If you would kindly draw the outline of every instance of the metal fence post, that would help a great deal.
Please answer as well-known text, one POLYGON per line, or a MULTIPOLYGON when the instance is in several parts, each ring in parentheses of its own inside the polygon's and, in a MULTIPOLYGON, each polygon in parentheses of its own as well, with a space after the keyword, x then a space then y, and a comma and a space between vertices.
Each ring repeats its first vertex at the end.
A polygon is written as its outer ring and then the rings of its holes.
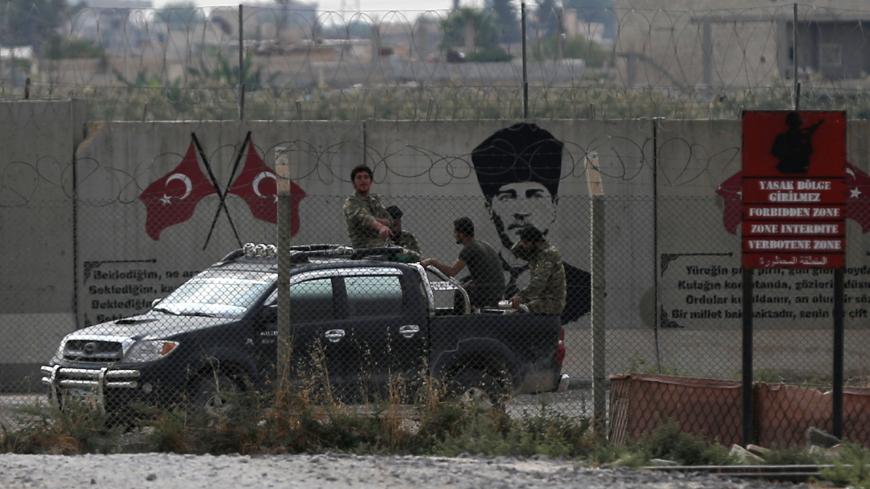
POLYGON ((276 387, 279 393, 284 391, 284 384, 289 375, 289 363, 292 350, 290 331, 290 278, 291 212, 291 193, 289 148, 282 145, 275 148, 276 157, 275 166, 277 176, 278 212, 277 229, 278 241, 277 245, 278 259, 278 303, 277 320, 278 340, 276 364, 277 368, 276 387))
POLYGON ((245 120, 245 102, 244 57, 244 30, 243 25, 244 21, 243 14, 243 5, 239 3, 238 10, 238 30, 239 36, 238 53, 239 75, 239 92, 238 96, 239 110, 239 120, 245 120))
POLYGON ((833 343, 832 405, 832 434, 838 438, 843 438, 844 376, 844 340, 845 336, 844 327, 844 268, 838 268, 834 270, 833 324, 834 322, 833 343))
POLYGON ((793 86, 794 108, 795 112, 799 110, 800 89, 800 83, 798 77, 798 6, 795 2, 793 6, 793 29, 792 33, 793 39, 793 46, 792 50, 793 58, 793 86))
POLYGON ((606 290, 605 273, 605 199, 597 153, 591 152, 587 157, 587 184, 591 200, 590 217, 590 267, 592 279, 591 317, 592 371, 593 425, 596 436, 606 437, 606 403, 605 314, 605 294, 606 290))
POLYGON ((527 53, 526 30, 526 6, 525 1, 520 1, 521 12, 522 62, 522 72, 523 114, 523 119, 528 119, 528 90, 527 67, 527 53))

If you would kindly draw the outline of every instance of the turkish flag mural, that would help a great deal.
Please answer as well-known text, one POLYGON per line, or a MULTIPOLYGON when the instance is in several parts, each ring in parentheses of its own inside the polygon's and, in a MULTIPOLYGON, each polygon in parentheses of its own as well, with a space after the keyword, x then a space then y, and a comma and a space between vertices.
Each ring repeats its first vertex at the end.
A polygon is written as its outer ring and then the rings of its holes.
POLYGON ((723 217, 723 224, 726 230, 731 234, 735 234, 742 218, 742 202, 741 198, 742 186, 742 172, 738 172, 720 184, 715 192, 722 197, 724 202, 723 217))
MULTIPOLYGON (((229 188, 228 193, 238 196, 244 200, 255 218, 272 223, 277 223, 277 174, 265 164, 262 158, 255 149, 252 139, 248 139, 247 152, 243 168, 241 172, 229 188)), ((300 227, 299 218, 299 204, 306 195, 303 189, 291 180, 291 236, 296 235, 300 227)))
POLYGON ((146 207, 146 233, 154 240, 159 240, 161 232, 168 227, 187 221, 191 218, 198 203, 206 196, 217 193, 215 186, 207 179, 200 168, 195 145, 191 142, 184 157, 177 167, 148 185, 139 197, 146 207))
POLYGON ((870 176, 853 165, 847 162, 845 171, 846 175, 846 183, 848 193, 846 211, 846 218, 851 219, 861 225, 863 234, 870 231, 870 176))
MULTIPOLYGON (((870 232, 870 176, 847 161, 846 166, 846 183, 848 191, 848 198, 846 204, 846 218, 851 219, 861 225, 863 233, 870 232)), ((741 201, 742 183, 742 172, 738 172, 721 183, 715 192, 722 197, 724 202, 723 215, 723 225, 727 232, 735 235, 742 218, 742 205, 741 201)))

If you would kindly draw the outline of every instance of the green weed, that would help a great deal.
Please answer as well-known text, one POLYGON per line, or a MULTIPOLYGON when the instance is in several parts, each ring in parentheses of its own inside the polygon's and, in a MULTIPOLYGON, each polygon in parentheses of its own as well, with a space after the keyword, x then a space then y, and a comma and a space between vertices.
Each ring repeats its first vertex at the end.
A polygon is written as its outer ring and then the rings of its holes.
POLYGON ((847 486, 858 489, 870 489, 870 452, 865 448, 851 444, 846 444, 839 455, 834 462, 834 467, 822 470, 821 474, 821 478, 843 486, 847 486))
POLYGON ((92 406, 81 403, 68 401, 64 410, 37 405, 24 407, 19 410, 17 418, 19 426, 15 429, 10 429, 4 426, 0 431, 0 452, 27 453, 75 454, 84 453, 108 453, 116 451, 123 427, 112 423, 106 415, 92 406))
POLYGON ((675 422, 669 422, 662 425, 638 445, 639 450, 649 459, 656 458, 671 460, 683 465, 722 465, 734 463, 725 447, 717 444, 711 444, 698 437, 682 431, 675 422))

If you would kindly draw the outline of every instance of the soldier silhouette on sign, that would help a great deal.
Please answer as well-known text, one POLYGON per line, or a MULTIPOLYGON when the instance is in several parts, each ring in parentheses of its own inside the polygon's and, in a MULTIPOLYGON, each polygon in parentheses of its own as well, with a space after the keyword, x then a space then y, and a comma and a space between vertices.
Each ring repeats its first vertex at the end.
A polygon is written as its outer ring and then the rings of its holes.
POLYGON ((802 121, 798 112, 789 112, 786 117, 787 130, 777 135, 771 149, 771 154, 779 160, 777 168, 780 172, 790 174, 801 174, 808 172, 812 151, 812 138, 814 133, 824 121, 821 120, 806 128, 801 127, 802 121))

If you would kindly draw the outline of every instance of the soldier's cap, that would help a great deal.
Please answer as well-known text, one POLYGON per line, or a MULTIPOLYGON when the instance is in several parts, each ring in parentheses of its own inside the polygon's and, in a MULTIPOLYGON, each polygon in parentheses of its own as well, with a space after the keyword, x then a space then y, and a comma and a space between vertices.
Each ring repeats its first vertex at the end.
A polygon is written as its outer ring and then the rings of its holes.
POLYGON ((539 183, 549 190, 552 198, 557 196, 561 172, 563 143, 557 139, 548 131, 530 123, 519 123, 498 131, 482 142, 472 151, 471 158, 482 192, 489 202, 497 193, 500 187, 506 184, 530 181, 539 183))
POLYGON ((524 226, 519 230, 518 234, 521 240, 532 242, 532 243, 544 241, 544 235, 539 229, 532 225, 529 224, 524 226))
POLYGON ((394 219, 399 219, 403 216, 403 212, 402 211, 399 207, 395 205, 392 205, 388 207, 387 206, 386 210, 393 220, 394 219))

